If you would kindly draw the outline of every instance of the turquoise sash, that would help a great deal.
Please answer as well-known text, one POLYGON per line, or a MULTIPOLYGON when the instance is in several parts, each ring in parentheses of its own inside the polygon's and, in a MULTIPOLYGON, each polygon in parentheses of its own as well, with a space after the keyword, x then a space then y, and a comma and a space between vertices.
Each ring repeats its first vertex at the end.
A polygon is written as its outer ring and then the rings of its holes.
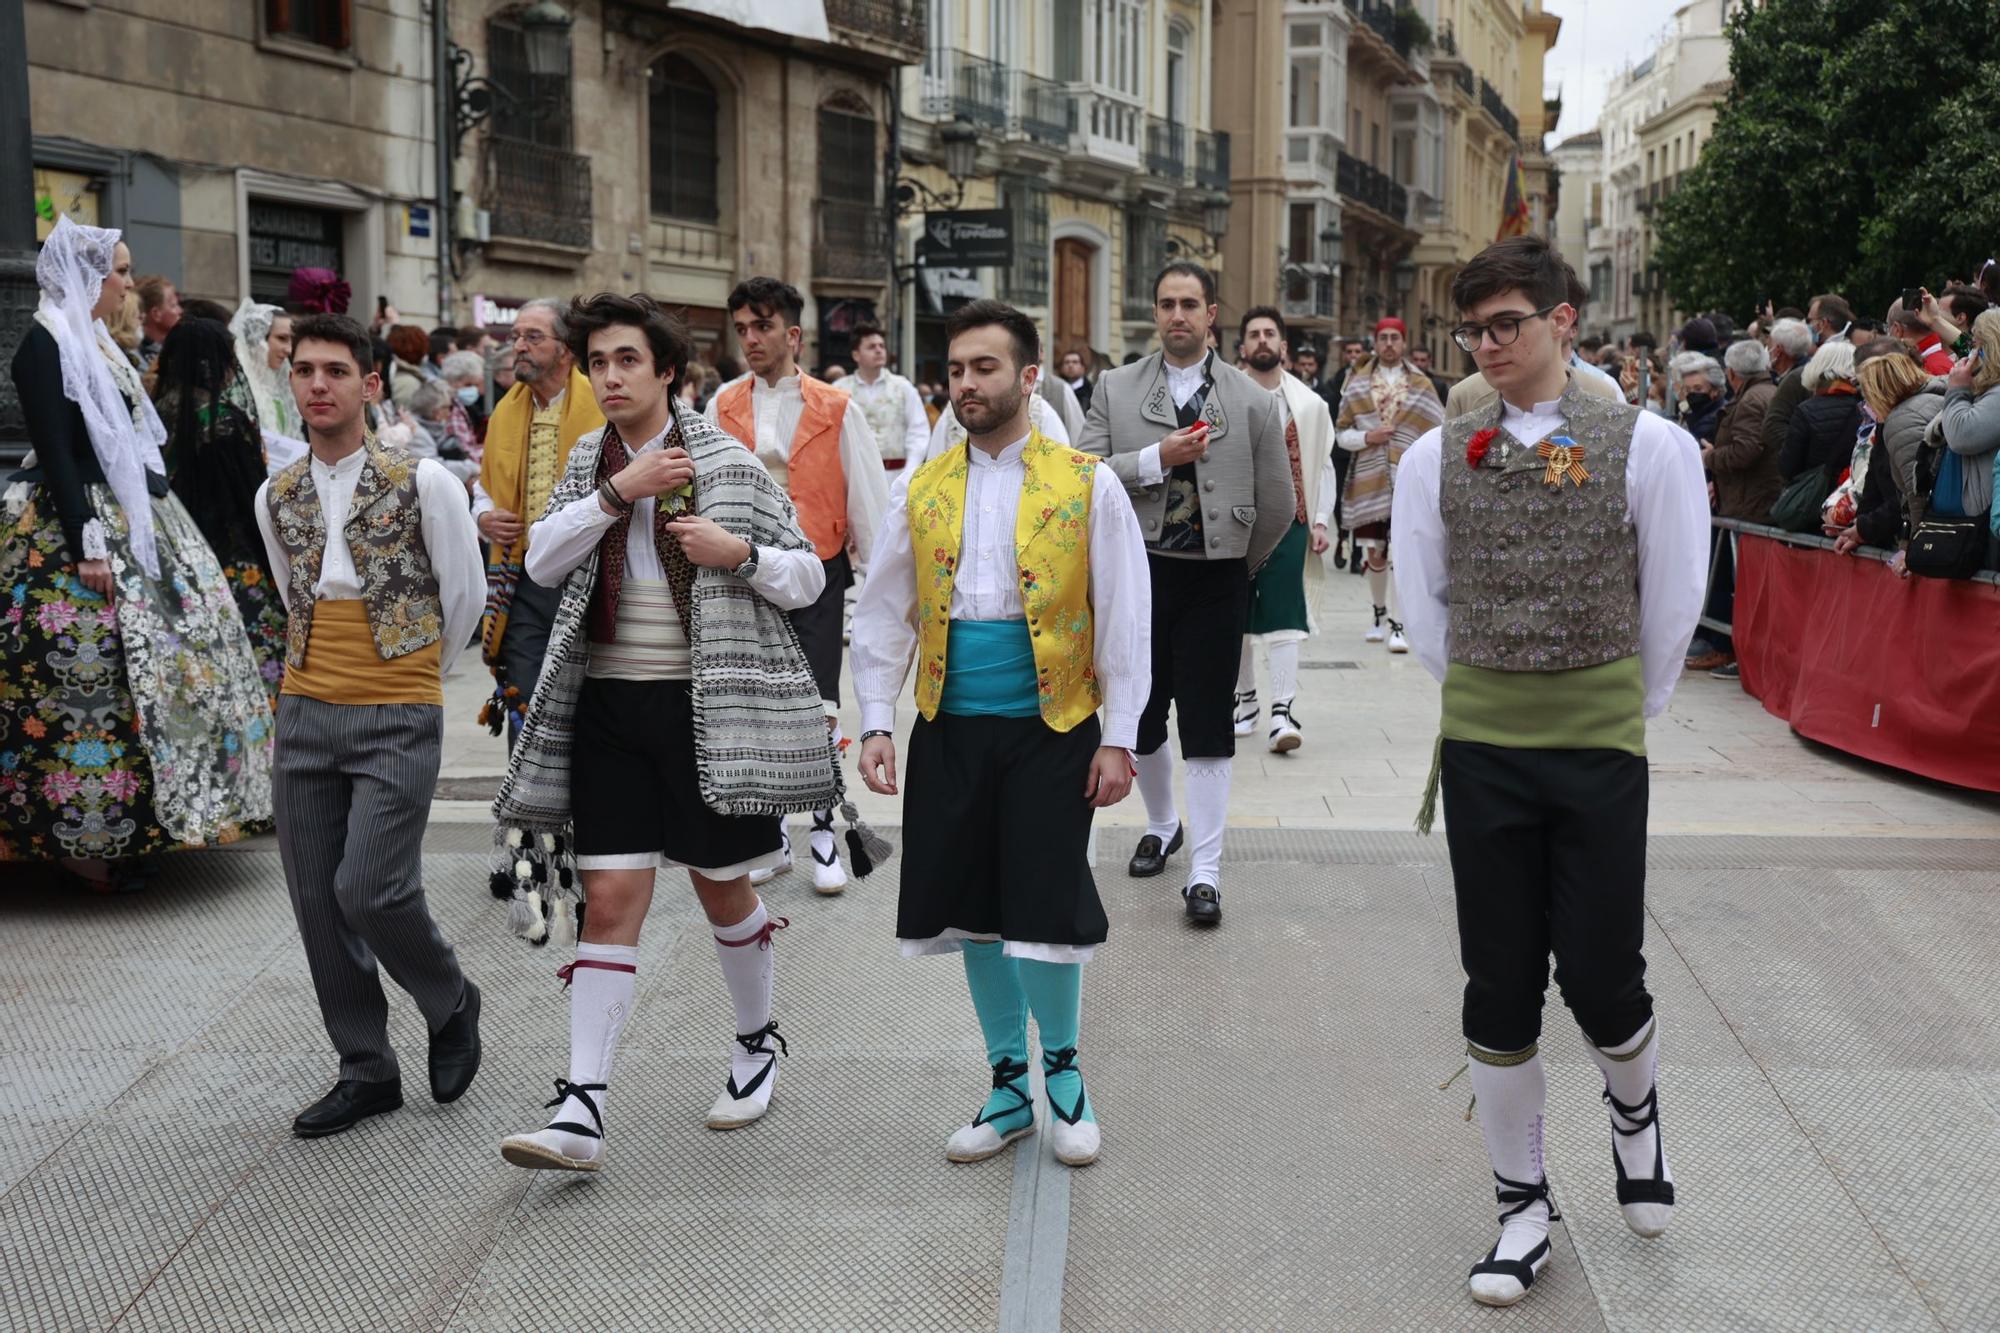
POLYGON ((1040 714, 1036 668, 1029 628, 1025 620, 969 621, 955 619, 949 625, 945 675, 939 707, 944 712, 964 716, 1032 717, 1040 714))

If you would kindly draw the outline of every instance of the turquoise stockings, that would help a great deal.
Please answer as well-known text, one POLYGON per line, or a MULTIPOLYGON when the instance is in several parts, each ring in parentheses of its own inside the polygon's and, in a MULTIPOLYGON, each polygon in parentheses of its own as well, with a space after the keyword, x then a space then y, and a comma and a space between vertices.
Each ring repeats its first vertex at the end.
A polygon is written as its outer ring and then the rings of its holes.
POLYGON ((1052 963, 1007 957, 1000 942, 965 941, 962 951, 970 990, 993 1068, 993 1089, 975 1123, 989 1123, 1003 1136, 1028 1127, 1035 1119, 1029 1088, 1027 1056, 1027 1017, 1032 1010, 1041 1038, 1045 1079, 1053 1112, 1066 1122, 1095 1121, 1076 1061, 1081 991, 1081 965, 1052 963))

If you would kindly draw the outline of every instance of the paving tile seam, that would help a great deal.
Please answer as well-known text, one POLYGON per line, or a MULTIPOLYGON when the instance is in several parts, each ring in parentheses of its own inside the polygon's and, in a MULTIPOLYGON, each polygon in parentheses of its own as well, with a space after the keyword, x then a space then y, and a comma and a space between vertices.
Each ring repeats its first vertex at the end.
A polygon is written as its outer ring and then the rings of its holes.
POLYGON ((1849 1204, 1941 1333, 1951 1328, 1924 1285, 1917 1279, 1843 1175, 1828 1159, 1821 1141, 1808 1131, 1766 1065, 1752 1051, 1739 1030, 1674 939, 1671 931, 1648 903, 1646 911, 1650 921, 1729 1032, 1769 1090, 1785 1116, 1827 1176, 1849 1204))

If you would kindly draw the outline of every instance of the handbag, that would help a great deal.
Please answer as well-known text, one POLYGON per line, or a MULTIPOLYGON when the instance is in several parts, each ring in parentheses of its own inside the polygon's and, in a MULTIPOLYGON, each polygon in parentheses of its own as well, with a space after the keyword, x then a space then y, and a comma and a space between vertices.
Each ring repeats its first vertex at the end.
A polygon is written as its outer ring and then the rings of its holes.
POLYGON ((1928 494, 1923 517, 1912 533, 1905 555, 1905 565, 1911 574, 1935 578, 1968 578, 1981 568, 1986 553, 1988 520, 1963 515, 1960 483, 1963 469, 1958 456, 1945 449, 1945 463, 1939 466, 1934 481, 1925 475, 1937 451, 1927 447, 1919 451, 1916 472, 1917 491, 1928 494), (1943 492, 1950 511, 1941 510, 1937 497, 1943 492))
POLYGON ((1832 489, 1825 466, 1807 468, 1788 482, 1770 510, 1770 523, 1788 532, 1818 534, 1821 530, 1822 507, 1832 489))

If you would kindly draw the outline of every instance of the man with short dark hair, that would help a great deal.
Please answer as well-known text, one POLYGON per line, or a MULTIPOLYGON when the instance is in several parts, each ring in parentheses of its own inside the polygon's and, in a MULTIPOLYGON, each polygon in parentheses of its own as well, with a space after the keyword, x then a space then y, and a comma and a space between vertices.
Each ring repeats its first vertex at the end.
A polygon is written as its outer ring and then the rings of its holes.
POLYGON ((921 458, 929 433, 929 422, 914 384, 888 368, 889 355, 884 330, 873 322, 862 322, 851 331, 856 372, 843 383, 872 430, 885 467, 892 471, 903 469, 908 461, 921 458))
POLYGON ((768 1110, 784 1045, 771 1014, 773 932, 787 923, 765 911, 748 874, 779 859, 781 815, 840 803, 843 794, 812 674, 783 613, 813 603, 826 575, 781 488, 736 441, 675 403, 674 384, 685 373, 693 346, 680 322, 646 297, 605 294, 572 303, 565 315, 571 352, 583 366, 608 424, 578 440, 545 515, 531 530, 527 574, 562 593, 543 674, 494 808, 500 826, 498 884, 513 896, 510 925, 533 941, 578 935, 576 960, 558 973, 572 986, 570 1075, 556 1081, 555 1115, 544 1129, 504 1139, 501 1156, 518 1166, 594 1172, 602 1158, 606 1093, 620 1031, 633 1006, 640 934, 659 869, 685 868, 711 928, 736 1017, 729 1076, 706 1121, 721 1131, 752 1124, 768 1110), (572 861, 590 910, 583 920, 571 884, 572 861))
POLYGON ((1846 339, 1855 321, 1850 305, 1842 297, 1832 294, 1814 296, 1809 303, 1806 322, 1813 333, 1815 346, 1829 342, 1846 339))
POLYGON ((1411 365, 1426 376, 1431 382, 1441 401, 1445 398, 1449 391, 1449 385, 1433 368, 1433 356, 1429 346, 1418 345, 1410 348, 1408 352, 1408 358, 1411 365))
POLYGON ((1101 1135, 1077 1063, 1082 966, 1106 938, 1108 923, 1087 859, 1093 810, 1114 805, 1129 792, 1135 739, 1148 688, 1149 580, 1138 522, 1114 473, 1091 456, 1051 442, 1034 426, 1028 409, 1039 373, 1039 334, 1026 315, 995 300, 961 306, 947 321, 950 384, 967 439, 910 474, 906 501, 888 512, 876 560, 855 610, 854 684, 864 712, 860 770, 871 791, 898 795, 894 715, 913 657, 919 661, 905 800, 906 847, 896 930, 905 956, 960 951, 992 1070, 991 1093, 975 1118, 948 1138, 945 1155, 954 1163, 984 1160, 1035 1129, 1025 1028, 1031 1012, 1038 1025, 1055 1156, 1068 1166, 1086 1165, 1097 1157, 1101 1135))
POLYGON ((1268 392, 1213 353, 1210 335, 1216 315, 1215 278, 1197 262, 1176 259, 1155 276, 1153 313, 1163 349, 1098 379, 1080 448, 1105 459, 1132 499, 1145 538, 1151 582, 1151 694, 1139 722, 1135 763, 1149 822, 1127 869, 1135 877, 1158 876, 1185 836, 1174 803, 1172 751, 1168 747, 1167 714, 1174 710, 1188 775, 1190 871, 1182 896, 1187 917, 1200 926, 1220 923, 1221 854, 1235 741, 1231 706, 1249 597, 1249 574, 1264 565, 1294 521, 1296 503, 1279 410, 1268 392))
POLYGON ((1080 411, 1087 413, 1092 390, 1092 383, 1088 376, 1086 359, 1080 350, 1073 348, 1063 353, 1059 363, 1059 373, 1074 395, 1080 411))
POLYGON ((254 508, 277 588, 289 612, 286 663, 278 705, 273 795, 285 878, 326 1029, 341 1059, 335 1087, 296 1118, 292 1131, 301 1138, 330 1135, 403 1104, 398 1063, 390 1042, 378 963, 417 1001, 431 1035, 428 1072, 435 1101, 452 1102, 468 1088, 480 1063, 480 991, 466 979, 426 907, 421 875, 423 838, 441 759, 444 678, 477 624, 484 593, 477 540, 460 483, 438 463, 380 444, 366 426, 364 408, 382 393, 365 329, 344 315, 314 315, 296 320, 290 384, 308 435, 309 452, 260 487, 254 508))
POLYGON ((139 353, 148 372, 156 366, 167 335, 178 323, 183 313, 175 285, 163 276, 154 275, 139 278, 135 285, 141 304, 139 353))
POLYGON ((1292 353, 1292 372, 1299 381, 1317 394, 1320 386, 1320 356, 1317 348, 1308 342, 1292 353))
POLYGON ((1538 1045, 1551 950, 1563 998, 1583 1030, 1610 1109, 1617 1200, 1629 1229, 1646 1238, 1663 1233, 1676 1198, 1658 1127, 1658 1030, 1644 978, 1647 777, 1645 719, 1665 710, 1702 604, 1709 524, 1705 485, 1693 439, 1663 416, 1587 394, 1566 363, 1574 273, 1543 237, 1521 236, 1492 244, 1456 274, 1450 294, 1463 322, 1453 331, 1499 396, 1495 403, 1429 432, 1405 455, 1394 504, 1398 583, 1413 651, 1443 686, 1440 749, 1418 826, 1426 832, 1442 791, 1466 985, 1462 1019, 1476 1104, 1500 1203, 1501 1237, 1468 1277, 1473 1299, 1494 1306, 1520 1301, 1552 1257, 1547 1228, 1554 1215, 1542 1154, 1546 1076, 1538 1045))
POLYGON ((479 477, 473 484, 472 513, 488 548, 487 603, 481 631, 482 656, 495 676, 495 692, 482 708, 481 721, 513 743, 539 679, 559 591, 538 585, 524 573, 529 527, 543 516, 551 493, 565 471, 570 450, 584 434, 602 427, 604 419, 568 347, 563 307, 553 300, 535 299, 522 305, 512 329, 512 383, 488 419, 479 477))
POLYGON ((1284 421, 1284 436, 1295 496, 1294 521, 1267 563, 1253 574, 1235 700, 1234 729, 1237 736, 1254 735, 1262 716, 1256 689, 1254 644, 1261 639, 1265 645, 1271 686, 1271 723, 1267 737, 1268 750, 1279 755, 1293 752, 1303 744, 1302 728, 1293 711, 1298 682, 1300 644, 1315 628, 1310 606, 1321 585, 1334 485, 1332 420, 1324 402, 1301 381, 1284 370, 1288 332, 1282 313, 1270 305, 1248 309, 1238 325, 1249 377, 1272 394, 1284 421))
MULTIPOLYGON (((865 412, 847 393, 801 371, 797 360, 802 343, 803 299, 793 286, 763 275, 740 282, 727 299, 733 329, 750 371, 719 389, 705 409, 707 419, 750 449, 791 497, 801 525, 826 568, 823 589, 813 604, 796 609, 790 618, 819 684, 828 728, 839 743, 838 717, 846 591, 866 569, 889 494, 881 454, 865 412)), ((848 881, 838 855, 832 807, 813 811, 810 844, 816 893, 838 895, 848 881)), ((775 867, 760 867, 758 883, 790 864, 788 833, 783 835, 787 854, 775 867)))

